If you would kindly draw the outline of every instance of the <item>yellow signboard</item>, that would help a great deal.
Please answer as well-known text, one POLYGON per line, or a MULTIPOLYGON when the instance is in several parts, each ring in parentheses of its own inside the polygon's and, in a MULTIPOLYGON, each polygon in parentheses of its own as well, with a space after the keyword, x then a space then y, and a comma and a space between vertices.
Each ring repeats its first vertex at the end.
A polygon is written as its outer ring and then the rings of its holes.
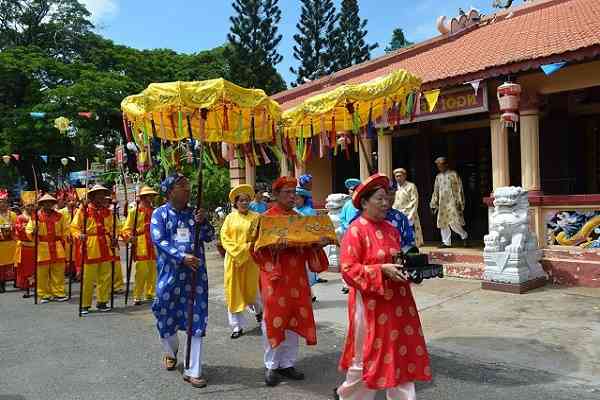
POLYGON ((318 244, 322 238, 326 238, 337 244, 337 239, 333 225, 329 217, 325 215, 321 216, 305 216, 296 215, 292 216, 261 216, 259 220, 256 234, 255 250, 274 245, 284 240, 290 246, 308 246, 314 244, 318 244))

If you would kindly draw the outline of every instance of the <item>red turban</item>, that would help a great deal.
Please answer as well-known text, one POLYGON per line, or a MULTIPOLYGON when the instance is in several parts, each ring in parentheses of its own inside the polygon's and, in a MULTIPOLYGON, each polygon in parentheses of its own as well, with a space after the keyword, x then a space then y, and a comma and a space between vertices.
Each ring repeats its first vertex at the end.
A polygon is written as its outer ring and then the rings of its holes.
POLYGON ((273 192, 278 191, 284 188, 289 187, 294 188, 297 186, 297 182, 296 178, 288 176, 279 177, 279 178, 273 182, 272 187, 273 192))

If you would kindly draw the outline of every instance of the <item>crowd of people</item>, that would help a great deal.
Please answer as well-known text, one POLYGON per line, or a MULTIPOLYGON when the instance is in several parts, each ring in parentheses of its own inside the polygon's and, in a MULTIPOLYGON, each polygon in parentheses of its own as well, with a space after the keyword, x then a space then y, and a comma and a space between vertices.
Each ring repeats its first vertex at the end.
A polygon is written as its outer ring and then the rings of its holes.
MULTIPOLYGON (((157 328, 164 351, 162 363, 166 370, 175 370, 181 357, 178 331, 188 332, 183 379, 194 387, 205 387, 207 382, 202 373, 202 349, 208 321, 208 279, 203 244, 214 240, 217 235, 204 210, 190 208, 191 190, 189 180, 176 172, 161 183, 161 191, 166 203, 154 210, 153 201, 159 194, 148 186, 141 187, 136 203, 129 206, 126 218, 119 218, 109 189, 97 184, 87 191, 85 204, 79 205, 75 191, 39 197, 26 193, 22 196, 23 210, 19 216, 8 209, 6 190, 0 193, 0 290, 16 269, 15 283, 28 297, 33 288, 41 303, 66 300, 65 276, 83 280, 80 315, 89 314, 94 294, 98 311, 110 311, 109 297, 124 284, 118 249, 118 238, 130 244, 135 265, 134 304, 151 300, 157 328)), ((339 399, 373 399, 378 390, 386 390, 388 399, 415 399, 415 382, 432 379, 429 358, 408 276, 397 262, 396 253, 412 251, 423 243, 418 214, 418 194, 416 186, 407 180, 406 170, 399 168, 394 171, 394 180, 378 173, 363 181, 353 178, 346 180, 345 185, 351 198, 341 210, 341 271, 348 299, 349 329, 339 367, 346 372, 345 382, 335 391, 339 399)), ((224 269, 226 304, 232 339, 243 338, 246 327, 245 311, 249 309, 262 329, 266 386, 276 386, 284 379, 303 380, 305 374, 295 369, 301 336, 309 346, 317 344, 317 330, 313 313, 313 285, 324 281, 318 274, 327 270, 329 262, 323 248, 334 243, 326 238, 306 246, 293 246, 283 240, 268 248, 254 249, 253 233, 260 216, 314 216, 311 175, 282 177, 273 182, 271 193, 255 190, 251 185, 239 185, 231 190, 229 198, 232 208, 218 233, 221 246, 225 250, 224 269)), ((436 160, 439 171, 430 205, 437 213, 437 220, 445 246, 450 244, 451 229, 466 240, 464 229, 462 185, 457 174, 449 169, 443 157, 436 160)))

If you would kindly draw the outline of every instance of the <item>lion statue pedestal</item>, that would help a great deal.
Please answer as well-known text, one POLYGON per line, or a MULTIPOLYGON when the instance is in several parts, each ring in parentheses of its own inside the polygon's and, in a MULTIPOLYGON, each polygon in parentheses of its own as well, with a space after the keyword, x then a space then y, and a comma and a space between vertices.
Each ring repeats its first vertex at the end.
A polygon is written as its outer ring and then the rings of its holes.
POLYGON ((534 288, 543 286, 546 282, 547 277, 540 263, 541 252, 538 248, 536 235, 529 230, 529 204, 527 191, 520 187, 502 187, 494 190, 494 210, 490 217, 489 229, 490 233, 484 237, 485 246, 484 251, 485 269, 483 279, 482 288, 517 293, 523 293, 534 288))
MULTIPOLYGON (((339 242, 341 242, 341 238, 342 234, 340 224, 339 215, 345 203, 350 200, 350 196, 342 193, 337 193, 335 194, 330 194, 327 198, 325 207, 328 211, 328 215, 332 221, 339 242)), ((330 271, 334 271, 339 270, 339 247, 336 245, 330 245, 323 248, 329 260, 330 271)))

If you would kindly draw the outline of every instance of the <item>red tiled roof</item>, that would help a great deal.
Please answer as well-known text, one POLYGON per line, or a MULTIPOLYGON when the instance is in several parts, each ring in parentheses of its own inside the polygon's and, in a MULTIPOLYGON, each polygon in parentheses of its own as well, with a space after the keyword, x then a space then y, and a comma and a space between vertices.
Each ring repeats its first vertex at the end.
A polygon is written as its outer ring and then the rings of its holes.
POLYGON ((496 68, 536 60, 555 62, 573 51, 592 48, 594 57, 600 55, 600 0, 539 0, 533 3, 484 17, 479 25, 459 34, 439 36, 416 45, 349 68, 312 82, 277 94, 272 97, 287 110, 308 97, 331 89, 344 83, 361 83, 386 74, 393 70, 402 68, 422 78, 425 87, 431 88, 448 86, 472 79, 489 77, 531 68, 536 68, 540 65, 522 65, 513 71, 499 69, 497 75, 490 75, 490 71, 496 68))

